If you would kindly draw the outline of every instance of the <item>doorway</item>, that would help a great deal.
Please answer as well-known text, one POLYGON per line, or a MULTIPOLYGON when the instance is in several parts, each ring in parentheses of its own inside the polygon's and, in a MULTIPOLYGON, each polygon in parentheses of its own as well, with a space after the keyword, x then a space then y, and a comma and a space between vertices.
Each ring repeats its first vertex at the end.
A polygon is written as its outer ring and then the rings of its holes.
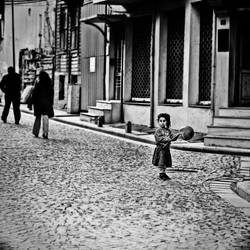
POLYGON ((235 105, 237 106, 250 107, 250 45, 250 11, 240 11, 237 16, 237 38, 236 65, 235 70, 236 68, 235 91, 235 105))

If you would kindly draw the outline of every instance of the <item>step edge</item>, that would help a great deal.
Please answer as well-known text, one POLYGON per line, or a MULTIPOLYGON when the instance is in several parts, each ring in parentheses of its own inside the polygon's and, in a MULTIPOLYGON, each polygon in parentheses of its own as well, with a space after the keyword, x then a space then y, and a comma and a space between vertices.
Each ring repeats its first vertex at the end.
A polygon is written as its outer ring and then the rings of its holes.
POLYGON ((223 139, 230 140, 228 139, 233 140, 240 140, 245 141, 243 140, 248 141, 250 142, 250 137, 243 137, 233 136, 229 136, 223 135, 225 136, 221 135, 207 135, 203 137, 205 138, 204 139, 208 138, 209 139, 223 139))
POLYGON ((226 125, 227 124, 223 125, 208 125, 207 128, 221 128, 236 129, 246 129, 244 130, 250 129, 250 127, 241 127, 226 125))
POLYGON ((250 119, 250 116, 214 116, 215 119, 250 119))
POLYGON ((88 106, 88 109, 92 109, 106 111, 110 111, 113 109, 104 108, 93 106, 88 106))
POLYGON ((93 113, 91 113, 85 112, 87 113, 84 112, 79 114, 81 115, 80 116, 84 115, 92 117, 96 117, 101 116, 93 113))

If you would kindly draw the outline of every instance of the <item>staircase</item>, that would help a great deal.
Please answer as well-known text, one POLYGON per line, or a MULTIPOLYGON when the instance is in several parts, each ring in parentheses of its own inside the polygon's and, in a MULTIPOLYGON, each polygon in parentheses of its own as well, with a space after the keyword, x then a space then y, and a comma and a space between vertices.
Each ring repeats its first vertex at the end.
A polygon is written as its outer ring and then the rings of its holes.
POLYGON ((220 108, 218 116, 214 117, 214 125, 208 126, 208 135, 204 139, 204 145, 209 146, 231 147, 238 148, 250 148, 250 108, 220 108))
POLYGON ((96 106, 88 106, 88 112, 81 112, 80 116, 80 120, 88 122, 97 123, 97 120, 99 116, 103 116, 104 118, 104 122, 105 124, 116 123, 120 121, 120 100, 108 100, 110 101, 102 100, 97 100, 96 102, 96 106))

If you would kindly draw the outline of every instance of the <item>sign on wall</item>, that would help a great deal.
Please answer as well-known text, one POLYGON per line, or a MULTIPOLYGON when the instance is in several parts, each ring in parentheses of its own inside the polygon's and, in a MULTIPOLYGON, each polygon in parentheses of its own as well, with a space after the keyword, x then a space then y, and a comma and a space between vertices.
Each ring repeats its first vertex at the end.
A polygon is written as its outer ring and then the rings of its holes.
POLYGON ((96 58, 94 57, 90 57, 89 65, 90 67, 89 66, 90 72, 95 72, 96 70, 96 58))

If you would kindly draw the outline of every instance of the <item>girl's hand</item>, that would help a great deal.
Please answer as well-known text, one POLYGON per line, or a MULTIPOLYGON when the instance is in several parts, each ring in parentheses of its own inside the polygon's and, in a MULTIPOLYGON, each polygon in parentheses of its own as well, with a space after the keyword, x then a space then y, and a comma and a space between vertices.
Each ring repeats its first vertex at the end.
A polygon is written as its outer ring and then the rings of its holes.
POLYGON ((172 141, 176 141, 178 138, 182 133, 178 132, 180 133, 175 134, 171 140, 172 141))

